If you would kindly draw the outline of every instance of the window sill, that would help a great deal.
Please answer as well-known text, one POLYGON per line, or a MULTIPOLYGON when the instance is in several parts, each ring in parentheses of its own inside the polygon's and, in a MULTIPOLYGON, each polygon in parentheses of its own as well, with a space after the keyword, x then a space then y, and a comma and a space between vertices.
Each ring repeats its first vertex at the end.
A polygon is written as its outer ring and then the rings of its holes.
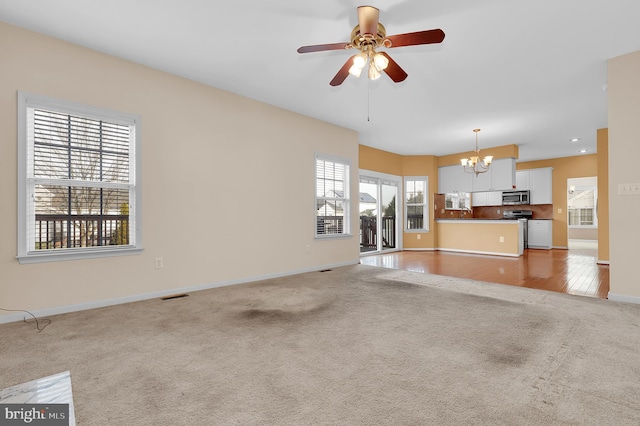
POLYGON ((353 236, 352 234, 333 234, 329 235, 316 235, 315 238, 319 240, 334 239, 349 238, 353 236))
POLYGON ((120 247, 116 248, 82 249, 60 249, 53 251, 31 252, 29 254, 16 256, 20 264, 28 264, 63 261, 110 257, 130 255, 136 255, 142 253, 143 248, 139 247, 120 247))

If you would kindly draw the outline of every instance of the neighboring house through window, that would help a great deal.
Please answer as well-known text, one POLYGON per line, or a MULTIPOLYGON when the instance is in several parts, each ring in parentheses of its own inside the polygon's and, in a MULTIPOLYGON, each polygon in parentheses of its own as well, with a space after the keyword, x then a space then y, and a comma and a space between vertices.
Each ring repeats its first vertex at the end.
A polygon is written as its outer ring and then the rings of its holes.
POLYGON ((405 230, 410 231, 429 231, 428 185, 428 177, 405 177, 404 181, 405 191, 405 230))
POLYGON ((597 221, 596 209, 597 203, 597 190, 595 186, 591 187, 575 187, 568 195, 567 201, 568 205, 568 225, 572 227, 597 227, 597 221))
POLYGON ((19 128, 18 135, 19 160, 18 201, 18 260, 23 263, 138 253, 142 248, 140 228, 139 157, 139 117, 132 115, 99 109, 35 95, 18 93, 19 128))
POLYGON ((351 203, 349 191, 349 184, 350 165, 348 160, 330 157, 322 155, 316 155, 316 226, 315 237, 329 237, 350 235, 350 213, 351 203))

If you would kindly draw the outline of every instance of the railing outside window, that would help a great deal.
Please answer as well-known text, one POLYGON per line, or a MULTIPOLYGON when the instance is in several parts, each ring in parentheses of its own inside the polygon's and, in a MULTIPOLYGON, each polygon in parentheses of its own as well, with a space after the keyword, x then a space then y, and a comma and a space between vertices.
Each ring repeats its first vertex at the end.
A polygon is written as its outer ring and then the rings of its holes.
POLYGON ((48 250, 69 248, 116 245, 125 246, 129 245, 129 215, 75 215, 53 214, 35 214, 36 223, 35 250, 48 250))

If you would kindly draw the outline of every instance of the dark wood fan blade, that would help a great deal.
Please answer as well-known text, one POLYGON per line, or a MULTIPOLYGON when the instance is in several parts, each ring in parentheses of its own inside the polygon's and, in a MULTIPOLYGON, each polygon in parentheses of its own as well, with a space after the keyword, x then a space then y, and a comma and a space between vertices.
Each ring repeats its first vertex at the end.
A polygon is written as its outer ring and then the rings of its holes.
POLYGON ((445 33, 440 29, 432 29, 434 30, 429 30, 395 35, 386 37, 391 42, 391 46, 387 46, 393 48, 398 47, 416 45, 440 43, 445 39, 445 33))
POLYGON ((389 62, 387 66, 384 71, 394 82, 398 83, 405 80, 408 75, 386 52, 378 52, 387 58, 389 62))
POLYGON ((299 53, 307 53, 323 51, 336 50, 341 50, 346 49, 349 44, 348 42, 344 42, 340 43, 336 43, 317 45, 303 46, 296 50, 299 53))
POLYGON ((375 35, 377 34, 379 17, 379 9, 371 6, 361 6, 357 8, 360 33, 362 35, 368 34, 375 35))
POLYGON ((357 55, 354 55, 349 58, 330 82, 330 86, 337 86, 343 83, 349 74, 349 70, 353 64, 353 58, 357 55))

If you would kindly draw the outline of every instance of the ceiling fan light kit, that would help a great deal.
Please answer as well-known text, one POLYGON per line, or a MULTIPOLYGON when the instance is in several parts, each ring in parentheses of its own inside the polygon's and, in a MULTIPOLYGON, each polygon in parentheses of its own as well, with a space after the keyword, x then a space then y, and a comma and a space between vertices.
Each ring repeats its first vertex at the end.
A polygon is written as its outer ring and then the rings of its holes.
POLYGON ((298 54, 332 50, 357 49, 361 52, 350 57, 330 82, 330 85, 335 86, 342 84, 349 74, 359 78, 363 69, 368 65, 368 78, 372 80, 378 79, 384 71, 394 82, 398 83, 405 80, 408 75, 386 52, 377 52, 378 47, 391 48, 416 45, 441 43, 444 39, 445 35, 441 29, 436 29, 395 35, 387 37, 385 28, 379 21, 379 9, 371 6, 361 6, 357 8, 359 24, 352 30, 350 42, 305 46, 298 48, 298 54))

